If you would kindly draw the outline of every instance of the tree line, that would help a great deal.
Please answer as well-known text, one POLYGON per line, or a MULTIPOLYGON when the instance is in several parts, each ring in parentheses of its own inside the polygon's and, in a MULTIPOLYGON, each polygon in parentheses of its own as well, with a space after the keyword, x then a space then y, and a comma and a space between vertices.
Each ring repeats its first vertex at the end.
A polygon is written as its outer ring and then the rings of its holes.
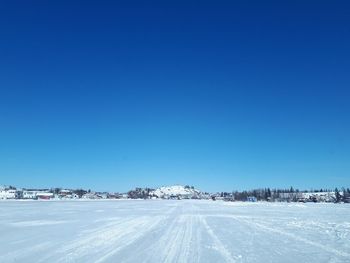
POLYGON ((320 188, 322 189, 301 190, 291 187, 287 189, 283 189, 273 188, 275 189, 267 188, 262 188, 250 190, 236 191, 230 192, 221 192, 220 196, 224 198, 229 197, 234 197, 235 200, 240 201, 246 201, 250 197, 255 197, 259 201, 273 201, 279 199, 282 195, 280 194, 290 194, 291 200, 288 201, 297 201, 298 197, 297 193, 312 193, 335 192, 335 202, 350 202, 350 189, 344 187, 340 189, 336 188, 332 190, 333 189, 326 189, 320 188))

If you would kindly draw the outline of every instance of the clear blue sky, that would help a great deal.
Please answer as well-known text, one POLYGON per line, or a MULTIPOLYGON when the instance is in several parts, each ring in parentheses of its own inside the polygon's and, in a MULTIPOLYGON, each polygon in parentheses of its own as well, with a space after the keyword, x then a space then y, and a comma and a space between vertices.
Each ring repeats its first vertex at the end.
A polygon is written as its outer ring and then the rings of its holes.
POLYGON ((136 186, 158 186, 172 184, 189 184, 208 191, 242 189, 267 186, 308 188, 350 186, 350 1, 296 1, 161 1, 157 2, 113 1, 1 1, 0 8, 0 184, 10 184, 25 187, 82 187, 100 190, 125 191, 136 186))

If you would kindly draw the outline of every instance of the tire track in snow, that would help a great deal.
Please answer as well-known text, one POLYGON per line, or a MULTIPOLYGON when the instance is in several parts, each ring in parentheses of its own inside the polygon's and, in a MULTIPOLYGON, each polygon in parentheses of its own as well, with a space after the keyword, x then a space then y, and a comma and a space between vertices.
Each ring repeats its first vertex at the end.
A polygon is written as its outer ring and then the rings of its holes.
POLYGON ((168 244, 165 248, 166 253, 164 258, 164 253, 163 255, 162 262, 166 263, 175 262, 186 262, 189 255, 189 251, 190 241, 192 237, 192 232, 189 227, 191 223, 188 216, 180 216, 175 220, 175 224, 173 224, 171 230, 167 233, 166 237, 168 240, 168 244))
POLYGON ((335 249, 324 245, 304 238, 296 235, 292 233, 276 228, 274 228, 255 222, 251 220, 243 219, 243 217, 231 216, 221 216, 223 217, 227 217, 235 219, 237 221, 242 222, 251 226, 252 226, 257 229, 262 230, 269 233, 274 233, 285 236, 287 237, 304 243, 321 249, 330 253, 338 256, 348 258, 350 261, 350 254, 346 252, 335 249))
POLYGON ((140 224, 137 231, 125 231, 125 233, 124 234, 119 236, 118 240, 118 244, 114 243, 112 247, 116 246, 116 247, 109 251, 103 256, 94 262, 97 263, 101 263, 115 255, 120 251, 133 243, 144 236, 158 225, 159 225, 160 221, 164 219, 164 217, 160 216, 155 218, 153 217, 151 218, 151 222, 149 221, 148 220, 146 224, 140 224))
POLYGON ((191 250, 193 248, 192 243, 195 243, 193 232, 194 217, 190 215, 180 215, 172 220, 171 224, 166 226, 166 232, 162 234, 162 236, 156 243, 152 244, 152 251, 150 255, 144 262, 155 262, 170 263, 175 262, 184 263, 189 261, 194 263, 199 262, 199 257, 198 252, 191 250))
POLYGON ((24 261, 32 254, 38 253, 42 253, 52 248, 50 242, 40 242, 40 243, 30 246, 31 247, 22 248, 18 250, 11 251, 11 252, 0 255, 0 262, 15 262, 24 261))
POLYGON ((237 262, 233 256, 230 252, 224 245, 217 236, 214 232, 213 230, 208 224, 204 217, 200 217, 201 221, 201 222, 212 239, 215 246, 215 248, 221 255, 225 260, 225 261, 229 263, 233 263, 237 262))
POLYGON ((143 217, 127 219, 114 223, 110 223, 91 231, 85 231, 74 240, 73 240, 68 244, 58 249, 46 257, 36 262, 45 262, 52 259, 55 262, 102 262, 104 261, 140 238, 157 226, 157 224, 165 217, 157 217, 157 218, 146 216, 143 217))
POLYGON ((155 262, 160 262, 165 263, 176 262, 183 263, 187 262, 200 263, 200 242, 201 232, 198 226, 200 222, 197 216, 192 214, 192 209, 186 209, 186 212, 183 207, 176 206, 176 207, 170 209, 167 213, 167 220, 162 221, 158 228, 154 231, 149 239, 147 244, 141 240, 140 244, 135 243, 137 251, 121 262, 138 262, 139 258, 142 258, 142 262, 146 263, 155 262))

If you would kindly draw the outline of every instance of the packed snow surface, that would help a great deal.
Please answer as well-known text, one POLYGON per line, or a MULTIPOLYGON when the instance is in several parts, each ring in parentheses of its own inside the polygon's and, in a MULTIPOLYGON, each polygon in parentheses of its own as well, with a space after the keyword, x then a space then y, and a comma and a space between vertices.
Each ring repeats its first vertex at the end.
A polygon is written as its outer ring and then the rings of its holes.
POLYGON ((172 262, 262 262, 306 262, 311 263, 334 262, 350 262, 350 204, 244 203, 228 203, 216 201, 190 200, 140 200, 136 201, 126 200, 120 201, 0 201, 0 263, 23 262, 29 263, 52 262, 157 262, 161 263, 172 262))

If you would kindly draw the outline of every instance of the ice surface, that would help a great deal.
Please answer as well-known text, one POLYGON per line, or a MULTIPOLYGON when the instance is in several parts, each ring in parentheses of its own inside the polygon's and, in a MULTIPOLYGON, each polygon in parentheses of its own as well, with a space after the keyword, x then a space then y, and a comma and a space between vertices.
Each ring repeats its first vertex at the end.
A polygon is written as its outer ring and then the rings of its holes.
POLYGON ((44 262, 157 262, 161 263, 172 262, 279 262, 310 262, 350 262, 350 205, 346 204, 251 203, 228 203, 216 201, 190 200, 172 201, 158 200, 118 201, 0 201, 0 263, 15 262, 37 263, 44 262))

